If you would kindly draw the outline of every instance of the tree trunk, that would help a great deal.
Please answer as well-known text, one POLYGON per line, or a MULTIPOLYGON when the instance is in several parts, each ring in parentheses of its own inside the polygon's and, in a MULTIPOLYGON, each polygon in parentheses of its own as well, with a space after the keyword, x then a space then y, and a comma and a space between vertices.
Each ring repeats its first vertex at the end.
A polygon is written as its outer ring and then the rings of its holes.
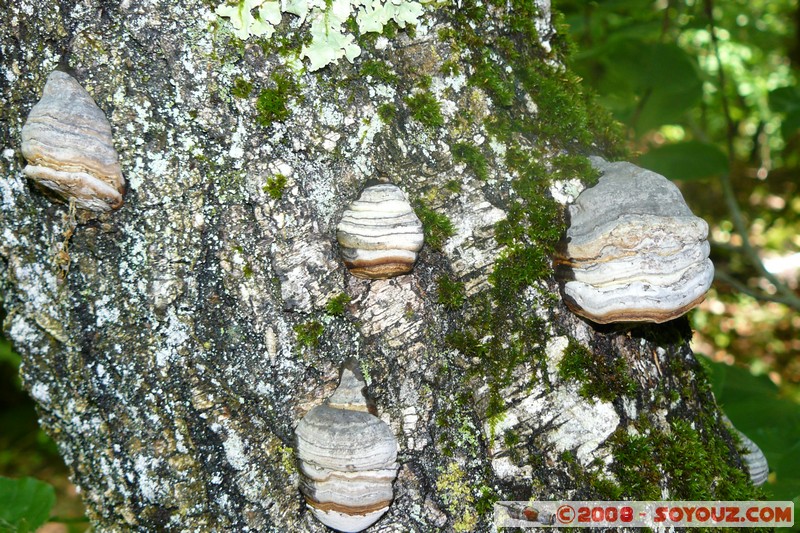
POLYGON ((23 357, 23 382, 39 407, 42 426, 56 441, 98 530, 323 531, 298 492, 293 429, 306 412, 333 392, 340 362, 358 357, 379 412, 398 438, 400 470, 394 486, 395 500, 374 531, 489 530, 493 500, 657 498, 733 499, 752 495, 732 440, 721 424, 706 378, 688 346, 690 331, 685 318, 654 327, 598 327, 571 314, 561 301, 549 260, 563 229, 563 207, 592 177, 584 154, 613 155, 613 125, 580 92, 577 78, 564 68, 565 45, 551 23, 549 0, 429 5, 411 30, 389 22, 380 38, 347 24, 362 52, 352 63, 343 57, 314 72, 298 53, 308 41, 308 24, 285 12, 274 36, 238 40, 228 21, 212 14, 217 2, 158 0, 121 2, 52 0, 41 5, 13 2, 0 13, 3 77, 0 277, 7 334, 23 357), (60 61, 68 67, 109 117, 128 186, 124 207, 107 215, 76 212, 43 196, 21 173, 20 130, 47 77, 60 61), (372 177, 386 177, 404 189, 425 224, 427 243, 412 274, 370 282, 352 277, 339 258, 335 230, 342 212, 372 177))

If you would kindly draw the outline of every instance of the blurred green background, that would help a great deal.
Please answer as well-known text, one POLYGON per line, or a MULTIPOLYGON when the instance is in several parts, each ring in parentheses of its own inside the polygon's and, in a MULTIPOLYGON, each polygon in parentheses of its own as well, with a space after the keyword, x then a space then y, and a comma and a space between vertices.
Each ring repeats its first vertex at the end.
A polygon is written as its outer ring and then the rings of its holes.
MULTIPOLYGON (((632 161, 666 175, 680 186, 692 210, 710 223, 716 278, 707 300, 689 316, 695 332, 694 351, 705 356, 717 399, 734 424, 762 448, 773 470, 765 490, 769 499, 800 501, 800 298, 798 291, 800 264, 800 89, 796 79, 800 65, 799 12, 796 0, 658 0, 613 0, 602 2, 557 0, 554 7, 564 14, 560 31, 572 34, 575 49, 570 67, 583 77, 585 86, 623 125, 632 161)), ((55 508, 43 512, 60 518, 46 526, 48 532, 82 531, 87 528, 80 501, 52 441, 38 428, 33 403, 22 390, 18 376, 19 358, 4 339, 0 343, 0 476, 18 479, 31 476, 54 486, 55 508)), ((0 477, 0 498, 26 497, 48 506, 53 491, 32 481, 9 486, 0 477)), ((0 531, 4 530, 3 520, 14 520, 0 512, 0 531)), ((43 511, 30 509, 35 522, 43 511)))
POLYGON ((84 509, 74 486, 68 480, 68 472, 53 442, 38 426, 34 403, 22 389, 18 371, 20 360, 6 339, 0 337, 0 477, 0 532, 15 531, 26 531, 51 517, 59 521, 47 524, 43 530, 47 533, 69 533, 85 531, 89 525, 84 516, 84 509), (33 478, 47 482, 44 486, 26 478, 33 478))

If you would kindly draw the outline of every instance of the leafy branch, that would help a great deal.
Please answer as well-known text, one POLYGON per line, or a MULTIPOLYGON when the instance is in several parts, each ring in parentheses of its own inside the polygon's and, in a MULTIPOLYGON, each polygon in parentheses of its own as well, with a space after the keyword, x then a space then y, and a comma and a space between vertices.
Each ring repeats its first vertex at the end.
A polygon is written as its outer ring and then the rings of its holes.
POLYGON ((740 235, 742 242, 740 249, 759 274, 773 285, 780 298, 762 292, 749 289, 746 285, 727 274, 717 272, 716 278, 728 283, 738 290, 762 301, 778 301, 800 312, 800 298, 786 285, 766 269, 757 251, 750 241, 748 227, 738 203, 730 176, 730 170, 734 165, 734 143, 737 126, 732 117, 726 89, 727 84, 719 47, 716 27, 713 14, 714 0, 704 0, 704 7, 709 23, 709 28, 712 49, 717 63, 717 71, 720 94, 724 115, 727 127, 726 140, 729 172, 720 174, 720 181, 726 205, 730 213, 735 231, 740 235))

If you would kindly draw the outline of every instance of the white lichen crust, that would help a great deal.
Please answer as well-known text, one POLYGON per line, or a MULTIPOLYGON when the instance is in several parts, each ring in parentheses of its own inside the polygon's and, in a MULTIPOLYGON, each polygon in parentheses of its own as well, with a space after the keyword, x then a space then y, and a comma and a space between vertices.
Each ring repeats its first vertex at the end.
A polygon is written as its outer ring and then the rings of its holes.
POLYGON ((31 111, 21 133, 21 150, 28 163, 23 172, 40 185, 54 192, 65 199, 73 199, 78 207, 95 211, 107 211, 121 207, 125 183, 121 171, 118 155, 113 145, 111 126, 108 120, 85 89, 69 74, 54 70, 49 76, 43 90, 42 98, 31 111))
POLYGON ((566 303, 576 313, 598 323, 621 322, 663 322, 679 317, 702 301, 713 279, 713 264, 709 258, 708 227, 706 222, 692 214, 677 187, 662 176, 625 162, 608 163, 599 158, 592 158, 593 165, 604 173, 597 185, 584 191, 569 208, 569 227, 556 262, 556 274, 563 283, 563 292, 566 303))

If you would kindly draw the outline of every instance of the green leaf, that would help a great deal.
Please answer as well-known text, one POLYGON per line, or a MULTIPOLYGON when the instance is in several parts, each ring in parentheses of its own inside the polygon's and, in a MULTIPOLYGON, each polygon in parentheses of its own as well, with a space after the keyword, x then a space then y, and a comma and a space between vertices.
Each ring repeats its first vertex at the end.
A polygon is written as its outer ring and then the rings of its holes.
POLYGON ((787 142, 797 135, 798 131, 800 128, 800 108, 799 108, 787 113, 781 124, 781 131, 784 141, 787 142))
POLYGON ((789 113, 800 110, 800 88, 796 86, 790 86, 786 87, 782 87, 769 92, 769 106, 771 110, 780 113, 789 113))
POLYGON ((0 477, 0 531, 7 531, 17 533, 25 533, 34 531, 47 521, 55 501, 55 492, 53 486, 29 477, 18 479, 0 477))
POLYGON ((689 141, 662 146, 652 150, 642 155, 639 159, 639 163, 644 167, 661 174, 672 180, 685 181, 698 180, 719 175, 728 171, 728 161, 726 155, 716 145, 694 141, 689 141))
POLYGON ((632 126, 641 134, 664 124, 674 124, 681 120, 685 112, 693 107, 702 98, 702 81, 694 59, 675 44, 652 43, 633 38, 616 42, 608 48, 605 54, 594 58, 600 65, 602 72, 597 91, 606 96, 606 102, 618 118, 632 126))
POLYGON ((9 364, 15 368, 19 367, 20 363, 20 359, 19 355, 15 353, 11 345, 12 344, 0 335, 0 362, 5 362, 9 364))
POLYGON ((769 93, 769 106, 771 110, 777 113, 785 114, 781 123, 781 133, 785 142, 787 142, 797 135, 798 129, 800 129, 800 87, 794 86, 777 88, 769 93))
POLYGON ((710 375, 713 389, 718 403, 731 420, 736 428, 744 433, 759 446, 766 456, 771 470, 775 475, 775 483, 765 484, 765 489, 776 500, 787 501, 791 500, 800 501, 800 406, 793 402, 782 398, 778 394, 778 389, 766 376, 754 376, 745 369, 704 360, 704 365, 711 368, 710 375))

